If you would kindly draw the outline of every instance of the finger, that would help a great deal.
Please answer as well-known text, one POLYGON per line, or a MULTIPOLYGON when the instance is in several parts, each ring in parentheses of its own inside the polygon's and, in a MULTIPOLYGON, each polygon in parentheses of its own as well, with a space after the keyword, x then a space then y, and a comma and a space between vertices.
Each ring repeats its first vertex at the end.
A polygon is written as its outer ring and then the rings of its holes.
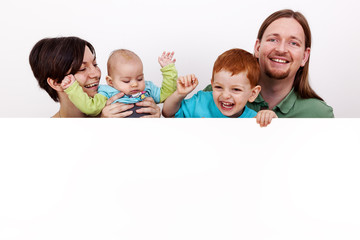
POLYGON ((264 115, 264 119, 263 126, 266 127, 269 123, 269 118, 270 112, 268 111, 267 112, 266 111, 264 115))
POLYGON ((192 86, 193 84, 193 82, 194 74, 192 74, 188 76, 188 86, 192 86))
POLYGON ((160 118, 161 116, 161 112, 159 107, 158 109, 155 110, 157 111, 152 111, 154 112, 149 114, 151 115, 145 115, 139 118, 160 118))
POLYGON ((111 104, 116 100, 124 96, 124 94, 125 93, 121 92, 117 94, 108 99, 106 103, 106 106, 111 104))
POLYGON ((194 74, 191 74, 191 83, 195 83, 196 82, 196 78, 194 74))
POLYGON ((272 116, 271 118, 272 113, 269 111, 267 112, 266 113, 265 117, 265 121, 264 125, 265 127, 271 123, 272 116))
POLYGON ((191 75, 186 75, 184 81, 185 79, 185 87, 188 87, 190 82, 191 82, 191 75))
POLYGON ((111 117, 114 118, 124 118, 129 116, 134 113, 132 112, 134 111, 128 111, 124 112, 118 113, 112 115, 111 117))
POLYGON ((103 108, 101 116, 103 117, 114 118, 125 117, 131 115, 133 112, 133 110, 127 111, 128 110, 132 108, 133 108, 134 105, 132 104, 114 103, 114 104, 106 106, 103 108))
POLYGON ((155 102, 151 97, 148 97, 143 100, 143 101, 136 103, 136 106, 148 107, 151 106, 157 106, 155 102))
POLYGON ((184 80, 184 86, 187 87, 188 87, 189 83, 189 80, 187 76, 184 80))
POLYGON ((180 85, 184 85, 184 78, 185 77, 181 76, 178 78, 178 82, 182 84, 180 85))
POLYGON ((262 114, 263 113, 259 112, 256 117, 256 121, 258 125, 259 123, 259 126, 261 122, 261 118, 262 114))
POLYGON ((269 123, 268 124, 269 119, 269 113, 267 112, 265 112, 264 116, 263 125, 261 126, 266 127, 269 123))
POLYGON ((134 104, 127 104, 119 103, 116 103, 112 104, 108 106, 106 107, 108 107, 108 111, 113 114, 116 114, 124 112, 133 108, 134 106, 134 104))
POLYGON ((265 113, 261 114, 260 119, 260 126, 263 127, 264 127, 265 118, 265 114, 263 114, 265 113))
POLYGON ((136 112, 139 113, 149 114, 151 115, 147 115, 145 116, 152 117, 160 117, 161 113, 160 108, 161 107, 155 106, 155 108, 153 107, 149 107, 137 109, 136 112))
POLYGON ((143 107, 136 110, 137 113, 144 113, 151 114, 155 114, 157 113, 157 109, 152 106, 147 106, 149 107, 143 107))
POLYGON ((198 82, 199 84, 198 78, 195 77, 195 84, 198 85, 198 82))

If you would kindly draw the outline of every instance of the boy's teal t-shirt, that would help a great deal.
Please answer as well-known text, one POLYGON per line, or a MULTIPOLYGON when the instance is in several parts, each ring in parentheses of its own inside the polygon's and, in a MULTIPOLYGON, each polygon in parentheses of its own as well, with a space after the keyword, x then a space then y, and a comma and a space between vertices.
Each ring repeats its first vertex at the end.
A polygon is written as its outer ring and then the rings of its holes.
MULTIPOLYGON (((189 99, 183 100, 181 103, 181 107, 175 115, 176 118, 227 118, 227 116, 223 115, 216 105, 213 99, 212 91, 210 92, 199 91, 199 92, 189 99)), ((256 116, 257 112, 245 106, 243 114, 238 118, 252 118, 256 116)))

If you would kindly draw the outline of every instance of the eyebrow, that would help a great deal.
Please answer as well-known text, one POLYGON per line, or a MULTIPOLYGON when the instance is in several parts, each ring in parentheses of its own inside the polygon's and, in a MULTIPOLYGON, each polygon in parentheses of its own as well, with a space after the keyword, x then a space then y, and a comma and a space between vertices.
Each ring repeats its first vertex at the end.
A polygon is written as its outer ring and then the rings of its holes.
MULTIPOLYGON (((230 85, 230 88, 245 88, 245 86, 240 84, 233 84, 235 85, 230 85)), ((223 84, 216 82, 214 82, 214 85, 218 85, 223 86, 223 84)))
MULTIPOLYGON (((273 33, 266 35, 265 38, 273 36, 278 37, 280 37, 280 34, 274 33, 273 33)), ((290 36, 291 39, 294 39, 298 41, 302 44, 303 42, 298 37, 294 36, 290 36)))
MULTIPOLYGON (((119 78, 124 79, 130 79, 133 77, 127 76, 122 76, 119 78)), ((141 74, 137 76, 136 77, 136 78, 141 77, 145 76, 143 75, 145 74, 141 74)))

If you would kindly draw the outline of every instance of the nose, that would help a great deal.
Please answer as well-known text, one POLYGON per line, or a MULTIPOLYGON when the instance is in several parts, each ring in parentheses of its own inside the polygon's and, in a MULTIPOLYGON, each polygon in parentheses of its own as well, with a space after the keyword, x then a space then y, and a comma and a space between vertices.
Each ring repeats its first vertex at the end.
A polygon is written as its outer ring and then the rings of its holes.
POLYGON ((283 40, 284 41, 280 41, 278 45, 277 43, 276 49, 277 51, 282 53, 283 52, 287 52, 286 42, 283 40))
POLYGON ((90 69, 89 74, 90 78, 99 78, 99 80, 101 76, 101 72, 98 66, 91 66, 90 69))
POLYGON ((222 94, 222 97, 225 99, 229 99, 231 96, 230 92, 228 90, 224 90, 222 94))
POLYGON ((132 80, 131 83, 131 87, 137 87, 138 85, 138 84, 137 80, 132 80))

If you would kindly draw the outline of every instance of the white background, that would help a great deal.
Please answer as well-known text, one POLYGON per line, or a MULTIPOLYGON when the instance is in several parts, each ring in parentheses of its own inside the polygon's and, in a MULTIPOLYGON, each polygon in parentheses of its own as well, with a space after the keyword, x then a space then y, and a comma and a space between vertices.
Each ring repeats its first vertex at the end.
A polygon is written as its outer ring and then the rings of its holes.
POLYGON ((180 75, 194 73, 199 77, 200 83, 196 91, 202 89, 209 83, 213 64, 217 56, 228 49, 237 47, 252 52, 259 27, 265 18, 274 11, 286 8, 300 11, 308 18, 313 34, 313 43, 310 64, 310 78, 312 86, 334 110, 335 117, 360 117, 360 102, 358 98, 360 67, 360 49, 359 45, 360 27, 360 8, 357 0, 329 1, 316 1, 312 0, 290 1, 277 0, 273 1, 257 0, 250 1, 228 0, 209 0, 205 1, 193 0, 170 1, 166 0, 123 0, 119 1, 101 0, 74 1, 66 0, 58 1, 36 0, 32 1, 16 0, 2 4, 0 18, 1 26, 0 63, 2 75, 0 93, 0 117, 50 117, 57 111, 58 107, 44 91, 39 89, 37 82, 33 76, 28 61, 28 56, 35 43, 44 37, 77 36, 87 40, 93 44, 96 50, 99 64, 102 71, 102 84, 106 73, 106 61, 111 51, 118 48, 127 48, 136 52, 143 60, 146 79, 161 85, 161 76, 156 58, 164 51, 175 51, 176 63, 180 75))
POLYGON ((360 240, 360 167, 358 150, 360 143, 360 125, 358 119, 276 119, 266 128, 260 128, 253 119, 67 119, 13 118, 0 120, 1 143, 0 178, 0 239, 4 240, 101 239, 142 240, 146 239, 163 240, 196 240, 200 239, 253 240, 360 240))

